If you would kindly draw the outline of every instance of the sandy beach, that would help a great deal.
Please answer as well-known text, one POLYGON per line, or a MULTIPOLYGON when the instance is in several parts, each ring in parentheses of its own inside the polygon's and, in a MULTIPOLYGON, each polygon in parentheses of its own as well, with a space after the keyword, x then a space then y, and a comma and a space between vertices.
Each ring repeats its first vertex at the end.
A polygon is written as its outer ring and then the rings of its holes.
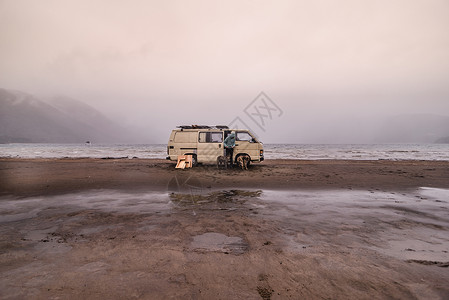
POLYGON ((417 161, 269 160, 260 164, 252 164, 249 170, 219 170, 214 166, 202 166, 186 170, 174 170, 174 163, 163 160, 125 159, 0 159, 0 299, 168 299, 387 299, 449 299, 449 161, 417 161))
POLYGON ((175 163, 166 160, 148 159, 0 159, 0 194, 22 196, 45 195, 82 191, 92 189, 105 189, 166 191, 167 187, 176 176, 182 181, 189 178, 199 182, 204 189, 250 188, 255 189, 300 189, 304 188, 325 189, 380 189, 403 190, 421 187, 432 187, 449 188, 449 161, 397 161, 381 160, 377 161, 329 160, 306 161, 300 160, 270 160, 260 163, 253 163, 248 173, 238 169, 218 170, 213 164, 191 169, 175 170, 175 163))

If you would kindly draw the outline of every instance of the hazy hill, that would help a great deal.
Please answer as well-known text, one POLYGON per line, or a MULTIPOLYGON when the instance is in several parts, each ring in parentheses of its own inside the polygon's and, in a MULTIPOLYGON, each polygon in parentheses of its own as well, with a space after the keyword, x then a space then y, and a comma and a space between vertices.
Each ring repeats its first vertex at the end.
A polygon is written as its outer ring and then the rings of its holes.
POLYGON ((84 103, 79 101, 64 97, 58 97, 50 100, 48 103, 37 98, 32 95, 18 91, 0 89, 0 143, 19 142, 58 143, 82 143, 89 141, 98 143, 105 142, 117 142, 126 141, 128 136, 126 131, 108 119, 98 111, 84 103))
POLYGON ((449 117, 447 116, 434 115, 430 114, 414 114, 412 115, 401 115, 389 118, 385 121, 378 134, 376 142, 389 143, 445 143, 449 142, 449 117))
MULTIPOLYGON (((0 143, 20 142, 41 143, 82 143, 89 141, 96 143, 130 143, 134 142, 141 143, 152 143, 145 134, 148 130, 126 130, 107 118, 100 112, 83 102, 63 96, 57 97, 44 101, 32 95, 23 92, 0 89, 0 143)), ((378 120, 373 128, 368 130, 362 126, 363 122, 356 126, 341 126, 342 122, 338 123, 334 130, 326 128, 330 136, 323 141, 332 142, 332 138, 340 136, 347 137, 349 142, 360 140, 377 143, 449 143, 449 117, 426 114, 401 115, 385 119, 378 130, 378 120)))

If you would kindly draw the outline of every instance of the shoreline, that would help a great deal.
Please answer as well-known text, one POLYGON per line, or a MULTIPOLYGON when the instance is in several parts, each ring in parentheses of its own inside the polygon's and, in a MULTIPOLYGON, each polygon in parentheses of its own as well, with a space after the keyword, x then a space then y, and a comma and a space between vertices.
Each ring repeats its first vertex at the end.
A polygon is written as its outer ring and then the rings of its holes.
MULTIPOLYGON (((266 159, 291 159, 310 160, 325 159, 370 160, 386 159, 387 160, 432 160, 449 161, 449 144, 402 144, 389 143, 385 144, 264 144, 266 159)), ((66 157, 81 158, 101 158, 109 156, 118 158, 121 157, 147 159, 166 159, 167 144, 93 144, 89 146, 82 144, 27 144, 25 145, 15 144, 0 146, 0 156, 7 158, 62 158, 66 157)))

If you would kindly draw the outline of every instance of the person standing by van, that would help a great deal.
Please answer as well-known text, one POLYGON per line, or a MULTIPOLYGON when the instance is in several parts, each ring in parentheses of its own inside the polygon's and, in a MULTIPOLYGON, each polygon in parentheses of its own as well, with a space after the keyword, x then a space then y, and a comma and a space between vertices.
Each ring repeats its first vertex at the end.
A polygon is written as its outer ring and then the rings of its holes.
POLYGON ((233 149, 235 146, 236 136, 234 130, 231 134, 226 137, 223 143, 224 143, 224 147, 226 151, 226 157, 230 156, 230 164, 232 167, 233 163, 233 149))

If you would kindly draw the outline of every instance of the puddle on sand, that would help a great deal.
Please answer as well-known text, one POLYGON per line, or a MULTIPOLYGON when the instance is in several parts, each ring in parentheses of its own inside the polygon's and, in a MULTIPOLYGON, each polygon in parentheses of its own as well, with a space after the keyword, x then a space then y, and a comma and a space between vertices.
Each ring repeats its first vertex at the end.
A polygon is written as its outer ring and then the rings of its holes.
POLYGON ((108 212, 135 213, 144 213, 168 211, 171 207, 171 201, 166 193, 149 192, 145 193, 129 193, 113 190, 92 190, 87 192, 41 197, 34 197, 23 199, 11 199, 11 197, 4 197, 0 198, 0 223, 7 222, 11 222, 34 218, 41 212, 51 209, 59 209, 64 208, 67 212, 74 211, 81 209, 93 209, 108 212))
POLYGON ((11 222, 34 218, 43 211, 64 208, 68 213, 83 209, 92 209, 107 212, 134 213, 157 213, 168 212, 175 205, 185 206, 212 203, 231 207, 235 204, 243 204, 250 198, 259 197, 263 191, 231 190, 217 191, 206 194, 201 193, 197 194, 193 193, 172 193, 168 194, 159 192, 131 193, 113 190, 92 190, 86 192, 66 194, 62 195, 34 197, 23 199, 15 199, 12 197, 0 197, 0 223, 7 222, 11 222))
POLYGON ((421 195, 422 199, 426 199, 428 198, 434 200, 435 202, 448 203, 449 201, 449 189, 433 188, 426 187, 422 187, 418 190, 421 195))
POLYGON ((294 217, 299 215, 303 218, 317 220, 338 222, 359 225, 360 220, 364 221, 366 217, 381 217, 383 221, 397 220, 402 216, 417 222, 428 223, 444 227, 449 226, 449 204, 444 199, 449 200, 449 190, 439 189, 421 188, 414 192, 402 193, 379 191, 353 190, 328 190, 324 191, 314 190, 280 191, 264 190, 260 198, 264 204, 269 204, 270 208, 265 211, 266 215, 273 215, 279 217, 294 217))
MULTIPOLYGON (((370 248, 385 254, 403 260, 432 261, 449 263, 449 254, 448 239, 444 238, 447 232, 438 234, 434 233, 427 240, 415 239, 407 239, 406 237, 401 240, 393 240, 389 241, 386 248, 374 247, 370 248), (442 242, 446 239, 446 243, 442 242)), ((411 233, 412 235, 417 233, 411 233)))
POLYGON ((42 209, 40 208, 41 204, 42 198, 32 198, 16 200, 11 200, 6 197, 0 198, 0 222, 12 222, 24 219, 34 218, 42 209))
POLYGON ((202 251, 219 252, 238 255, 238 254, 242 254, 248 250, 248 245, 242 238, 238 237, 229 237, 220 233, 210 232, 200 235, 194 236, 191 245, 193 249, 202 251))
MULTIPOLYGON (((311 243, 319 241, 346 242, 345 237, 354 244, 368 242, 377 247, 371 249, 404 259, 443 261, 449 261, 449 239, 447 234, 449 230, 449 189, 421 188, 407 193, 367 190, 295 190, 291 191, 253 190, 226 190, 203 193, 159 193, 155 192, 133 193, 111 190, 95 190, 81 193, 22 199, 0 198, 0 223, 31 219, 42 213, 53 214, 63 209, 69 212, 85 209, 91 209, 109 212, 132 213, 166 212, 170 214, 175 206, 188 206, 203 204, 208 208, 212 207, 229 210, 237 209, 248 205, 251 210, 255 209, 259 218, 277 220, 283 224, 287 240, 292 240, 289 247, 300 250, 311 243)), ((247 245, 240 237, 231 237, 218 233, 208 233, 194 237, 192 247, 197 250, 242 253, 247 250, 247 245)), ((31 232, 27 239, 40 241, 49 230, 31 232)), ((45 242, 43 247, 52 246, 54 251, 65 251, 65 249, 54 247, 55 243, 45 242)), ((107 229, 103 228, 86 229, 86 234, 107 229)))
POLYGON ((289 249, 295 251, 299 250, 309 243, 339 243, 359 247, 365 247, 402 260, 423 261, 442 263, 446 265, 449 260, 449 189, 421 188, 404 193, 382 191, 350 190, 342 190, 312 191, 303 190, 289 191, 264 191, 260 198, 267 208, 259 210, 262 217, 278 220, 283 220, 283 225, 289 249))

